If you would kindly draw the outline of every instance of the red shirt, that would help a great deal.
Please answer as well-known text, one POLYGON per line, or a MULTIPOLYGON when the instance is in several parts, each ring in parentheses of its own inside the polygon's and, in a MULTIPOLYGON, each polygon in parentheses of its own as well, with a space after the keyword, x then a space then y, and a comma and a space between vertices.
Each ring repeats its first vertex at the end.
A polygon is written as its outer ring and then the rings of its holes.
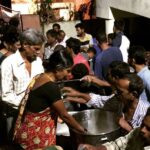
POLYGON ((74 65, 77 64, 82 63, 88 68, 89 72, 91 72, 89 64, 87 60, 79 53, 77 55, 73 57, 74 65))

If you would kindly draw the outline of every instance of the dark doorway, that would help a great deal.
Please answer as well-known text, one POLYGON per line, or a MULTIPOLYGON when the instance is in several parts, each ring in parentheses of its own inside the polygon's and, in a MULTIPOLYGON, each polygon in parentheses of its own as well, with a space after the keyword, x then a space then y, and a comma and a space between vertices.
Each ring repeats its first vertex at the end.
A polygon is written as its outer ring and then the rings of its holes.
POLYGON ((85 27, 85 31, 88 33, 90 33, 94 38, 96 36, 98 32, 106 31, 105 30, 105 19, 97 18, 98 19, 84 20, 83 23, 85 27))

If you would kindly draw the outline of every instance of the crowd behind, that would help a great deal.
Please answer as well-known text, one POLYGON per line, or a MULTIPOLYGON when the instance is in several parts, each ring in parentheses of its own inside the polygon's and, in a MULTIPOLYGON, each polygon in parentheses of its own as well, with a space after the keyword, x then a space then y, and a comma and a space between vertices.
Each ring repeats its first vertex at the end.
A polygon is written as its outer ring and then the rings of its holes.
POLYGON ((138 45, 132 46, 127 36, 123 33, 125 25, 123 20, 114 20, 113 33, 107 35, 104 30, 102 33, 97 31, 96 38, 86 32, 83 24, 79 23, 74 26, 77 34, 73 37, 69 37, 61 27, 58 23, 53 24, 52 28, 47 31, 45 36, 41 32, 34 29, 27 29, 23 31, 18 31, 19 21, 15 18, 11 18, 7 25, 4 20, 0 18, 0 54, 1 90, 0 117, 1 121, 0 130, 0 141, 3 149, 10 149, 9 145, 15 149, 25 149, 29 150, 38 149, 56 149, 61 150, 62 148, 56 144, 56 128, 57 122, 63 121, 71 128, 77 132, 85 134, 89 131, 83 127, 68 113, 69 107, 64 106, 64 101, 69 103, 74 111, 79 111, 87 109, 102 109, 117 113, 117 121, 121 128, 121 133, 122 137, 113 142, 108 142, 98 147, 86 144, 79 145, 78 149, 83 150, 114 150, 118 149, 125 150, 139 150, 150 149, 150 116, 150 72, 146 55, 146 51, 143 46, 138 45))

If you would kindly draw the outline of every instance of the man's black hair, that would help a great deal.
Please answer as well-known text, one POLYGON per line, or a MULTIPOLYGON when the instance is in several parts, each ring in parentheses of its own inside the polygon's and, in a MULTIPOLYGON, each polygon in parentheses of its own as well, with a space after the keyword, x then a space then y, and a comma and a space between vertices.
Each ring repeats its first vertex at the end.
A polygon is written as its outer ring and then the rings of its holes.
POLYGON ((75 25, 75 28, 79 28, 84 29, 84 27, 83 23, 79 23, 75 25))
POLYGON ((129 80, 129 84, 128 91, 131 93, 135 93, 136 91, 136 93, 135 97, 139 98, 144 89, 144 86, 143 81, 138 75, 134 73, 129 73, 131 74, 126 74, 121 78, 119 79, 125 79, 129 80))
POLYGON ((129 48, 128 53, 128 58, 130 59, 134 59, 136 64, 145 64, 146 62, 146 58, 145 60, 146 52, 145 54, 146 51, 143 46, 131 46, 133 47, 129 48))
POLYGON ((95 56, 96 54, 97 53, 95 48, 93 47, 89 47, 87 51, 87 54, 89 52, 93 52, 95 56))
POLYGON ((89 71, 87 67, 86 68, 85 64, 81 63, 77 64, 72 68, 72 71, 71 71, 74 78, 75 79, 80 79, 86 75, 89 75, 89 71))

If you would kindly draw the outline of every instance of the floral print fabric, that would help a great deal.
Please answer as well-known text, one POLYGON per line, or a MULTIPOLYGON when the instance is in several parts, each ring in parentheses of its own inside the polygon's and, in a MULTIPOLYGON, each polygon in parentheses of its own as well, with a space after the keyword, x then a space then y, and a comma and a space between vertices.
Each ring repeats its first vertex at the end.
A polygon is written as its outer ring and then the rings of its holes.
POLYGON ((39 148, 44 148, 51 145, 55 145, 56 143, 56 122, 57 116, 49 110, 51 109, 49 108, 47 108, 47 109, 41 112, 37 113, 34 113, 26 112, 24 120, 20 127, 17 131, 15 138, 15 141, 21 145, 24 149, 31 150, 39 148), (51 112, 51 114, 49 113, 51 112))

